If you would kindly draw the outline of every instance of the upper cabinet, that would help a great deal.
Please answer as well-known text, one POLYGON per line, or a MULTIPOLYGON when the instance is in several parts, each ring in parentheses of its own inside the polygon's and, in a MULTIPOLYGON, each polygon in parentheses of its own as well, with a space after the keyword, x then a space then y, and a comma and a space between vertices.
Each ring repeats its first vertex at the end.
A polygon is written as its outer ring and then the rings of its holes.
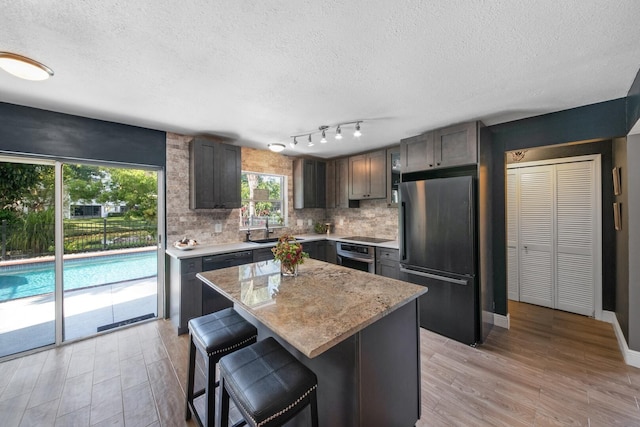
POLYGON ((349 200, 349 181, 348 177, 349 171, 349 159, 348 157, 331 160, 327 162, 327 195, 326 208, 345 208, 354 207, 352 203, 349 200))
POLYGON ((241 147, 196 137, 190 144, 190 209, 237 208, 241 207, 241 193, 240 189, 241 171, 241 147))
POLYGON ((392 148, 387 149, 387 163, 386 167, 387 171, 387 183, 388 187, 387 200, 388 207, 398 206, 399 192, 399 186, 401 179, 401 164, 400 147, 397 146, 392 148))
POLYGON ((477 151, 478 137, 480 122, 470 122, 431 131, 414 137, 403 139, 401 145, 402 173, 406 173, 440 168, 476 164, 478 160, 477 151))
POLYGON ((309 208, 326 208, 326 162, 317 160, 298 158, 294 160, 294 209, 309 208))
POLYGON ((386 183, 387 179, 386 166, 386 149, 360 155, 349 157, 349 199, 356 200, 386 198, 386 183))

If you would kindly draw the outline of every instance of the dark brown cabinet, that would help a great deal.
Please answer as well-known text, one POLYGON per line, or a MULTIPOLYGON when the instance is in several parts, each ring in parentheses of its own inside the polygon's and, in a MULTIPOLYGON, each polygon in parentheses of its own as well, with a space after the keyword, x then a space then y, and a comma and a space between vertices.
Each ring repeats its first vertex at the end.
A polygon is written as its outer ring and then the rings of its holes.
POLYGON ((202 282, 196 278, 196 274, 202 271, 202 257, 197 257, 181 260, 173 258, 169 258, 170 272, 170 317, 172 322, 177 328, 179 334, 187 333, 187 324, 189 320, 202 314, 202 282))
POLYGON ((356 200, 386 198, 386 180, 387 176, 386 171, 386 150, 377 151, 360 155, 349 157, 349 199, 356 200))
POLYGON ((294 160, 294 209, 311 208, 326 208, 326 162, 317 160, 299 158, 294 160))
POLYGON ((439 129, 409 138, 402 139, 401 146, 402 173, 407 173, 426 170, 476 164, 478 160, 477 152, 478 134, 480 122, 470 122, 439 129))
POLYGON ((399 198, 399 186, 401 179, 401 166, 400 147, 395 147, 393 148, 387 149, 387 163, 386 167, 387 171, 387 183, 388 187, 387 198, 387 203, 389 207, 397 207, 399 198))
POLYGON ((359 203, 353 200, 349 201, 349 158, 345 157, 332 160, 327 163, 327 199, 326 208, 340 208, 359 207, 359 203))
POLYGON ((376 250, 376 274, 391 278, 398 279, 400 274, 399 257, 399 249, 382 248, 378 247, 376 250))
POLYGON ((241 177, 241 147, 202 138, 195 138, 190 144, 190 209, 211 209, 222 208, 229 209, 241 207, 240 181, 241 177))

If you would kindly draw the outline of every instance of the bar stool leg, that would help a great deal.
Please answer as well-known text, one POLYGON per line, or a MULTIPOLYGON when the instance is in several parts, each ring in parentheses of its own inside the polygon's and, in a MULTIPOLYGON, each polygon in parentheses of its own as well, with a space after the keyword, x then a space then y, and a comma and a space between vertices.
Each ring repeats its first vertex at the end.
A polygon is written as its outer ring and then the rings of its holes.
POLYGON ((312 427, 318 427, 318 417, 317 398, 317 394, 315 388, 310 394, 309 399, 310 397, 310 403, 311 419, 312 427))
POLYGON ((190 333, 189 361, 187 389, 186 394, 186 399, 185 420, 190 420, 192 415, 190 407, 190 404, 192 404, 194 397, 195 368, 196 348, 192 337, 190 333))
POLYGON ((221 376, 219 384, 218 409, 218 415, 217 420, 216 427, 228 427, 229 423, 229 394, 224 384, 224 377, 221 376))
POLYGON ((206 427, 213 427, 215 424, 215 401, 216 365, 217 359, 213 359, 210 357, 208 357, 207 364, 208 373, 207 378, 208 378, 206 386, 207 405, 206 414, 206 427))

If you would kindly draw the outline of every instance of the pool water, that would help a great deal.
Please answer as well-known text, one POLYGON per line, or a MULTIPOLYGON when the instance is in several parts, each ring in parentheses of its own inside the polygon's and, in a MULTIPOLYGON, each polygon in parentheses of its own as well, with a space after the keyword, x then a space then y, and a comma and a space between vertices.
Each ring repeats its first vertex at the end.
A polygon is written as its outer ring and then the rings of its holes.
MULTIPOLYGON (((63 265, 64 291, 150 277, 157 275, 157 253, 153 251, 139 253, 103 256, 66 260, 63 265)), ((55 278, 53 262, 25 264, 20 266, 0 267, 0 302, 8 300, 50 293, 54 291, 55 278)))

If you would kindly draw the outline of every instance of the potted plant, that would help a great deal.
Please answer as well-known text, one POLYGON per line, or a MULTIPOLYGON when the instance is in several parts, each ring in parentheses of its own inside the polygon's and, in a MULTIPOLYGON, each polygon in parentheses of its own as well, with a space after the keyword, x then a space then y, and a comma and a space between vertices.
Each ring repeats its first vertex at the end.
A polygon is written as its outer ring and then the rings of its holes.
POLYGON ((298 265, 303 263, 305 258, 309 257, 309 253, 303 252, 301 243, 295 240, 294 236, 288 234, 284 234, 279 239, 277 244, 272 250, 275 259, 281 262, 281 274, 284 276, 297 276, 298 269, 298 265))

